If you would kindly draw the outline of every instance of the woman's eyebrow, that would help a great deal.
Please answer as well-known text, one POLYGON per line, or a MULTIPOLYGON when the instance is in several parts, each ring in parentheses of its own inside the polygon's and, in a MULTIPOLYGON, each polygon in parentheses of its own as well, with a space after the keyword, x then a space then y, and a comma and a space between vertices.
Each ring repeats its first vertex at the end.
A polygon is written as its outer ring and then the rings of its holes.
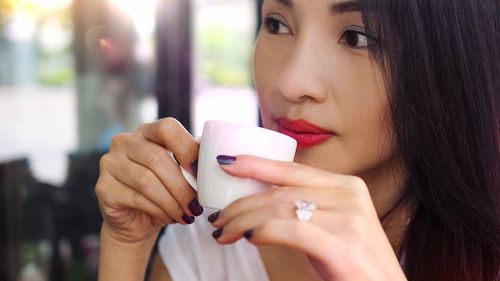
POLYGON ((286 6, 290 8, 293 8, 293 0, 276 0, 277 2, 286 6))
MULTIPOLYGON (((356 12, 361 10, 360 6, 358 2, 354 0, 349 0, 345 1, 338 1, 330 5, 330 12, 333 14, 337 14, 351 12, 356 12)), ((294 4, 294 0, 274 0, 281 4, 287 7, 292 8, 293 8, 294 4)))
POLYGON ((357 1, 350 0, 352 1, 342 1, 331 4, 330 8, 330 12, 333 14, 338 14, 350 12, 357 12, 361 11, 361 7, 357 1))

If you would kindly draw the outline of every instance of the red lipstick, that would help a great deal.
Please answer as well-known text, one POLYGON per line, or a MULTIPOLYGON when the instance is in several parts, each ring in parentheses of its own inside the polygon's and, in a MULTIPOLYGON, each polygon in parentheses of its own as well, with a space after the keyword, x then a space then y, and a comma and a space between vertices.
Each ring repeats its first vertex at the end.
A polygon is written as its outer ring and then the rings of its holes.
POLYGON ((277 120, 279 127, 279 132, 294 138, 297 142, 299 149, 303 148, 307 148, 324 142, 330 138, 334 135, 334 133, 321 128, 302 119, 298 120, 292 120, 285 118, 280 118, 277 120))

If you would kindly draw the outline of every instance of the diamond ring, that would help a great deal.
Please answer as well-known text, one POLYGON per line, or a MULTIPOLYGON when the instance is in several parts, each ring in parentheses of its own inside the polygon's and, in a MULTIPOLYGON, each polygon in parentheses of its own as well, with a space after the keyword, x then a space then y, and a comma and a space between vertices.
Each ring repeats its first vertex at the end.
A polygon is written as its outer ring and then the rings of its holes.
POLYGON ((309 221, 312 217, 316 209, 316 205, 314 203, 306 201, 299 200, 295 202, 296 211, 295 209, 295 211, 297 219, 301 221, 309 221))

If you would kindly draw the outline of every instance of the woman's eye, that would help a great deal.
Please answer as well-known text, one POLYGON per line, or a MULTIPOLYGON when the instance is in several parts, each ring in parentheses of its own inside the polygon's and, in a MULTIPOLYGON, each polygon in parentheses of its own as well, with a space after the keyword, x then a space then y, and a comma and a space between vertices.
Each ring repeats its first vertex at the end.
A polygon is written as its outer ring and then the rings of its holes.
POLYGON ((370 37, 366 34, 359 31, 351 30, 346 30, 342 35, 340 42, 341 43, 345 44, 352 48, 363 48, 367 47, 374 41, 376 41, 376 39, 370 37))
POLYGON ((290 30, 289 29, 284 23, 277 19, 273 17, 267 17, 264 22, 265 24, 266 29, 272 34, 286 34, 290 33, 290 30))

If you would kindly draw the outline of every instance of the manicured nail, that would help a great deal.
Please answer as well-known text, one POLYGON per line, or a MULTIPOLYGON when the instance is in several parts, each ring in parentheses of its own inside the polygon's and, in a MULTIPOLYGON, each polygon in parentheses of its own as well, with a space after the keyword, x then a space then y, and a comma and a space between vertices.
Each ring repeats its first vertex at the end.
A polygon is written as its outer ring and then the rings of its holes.
POLYGON ((236 160, 236 157, 232 156, 224 155, 219 155, 218 157, 217 155, 217 160, 220 165, 229 165, 233 164, 236 160))
POLYGON ((195 218, 194 217, 188 216, 184 214, 182 218, 183 218, 184 221, 188 224, 192 224, 195 220, 195 218))
POLYGON ((197 176, 198 164, 198 160, 195 160, 191 165, 191 170, 195 176, 197 176))
POLYGON ((203 208, 199 203, 197 199, 195 199, 190 202, 192 203, 189 203, 188 208, 190 209, 194 216, 200 216, 203 212, 203 208))
POLYGON ((214 239, 218 239, 222 234, 223 232, 223 228, 220 228, 216 230, 212 233, 212 235, 214 239))
POLYGON ((210 223, 214 223, 218 218, 220 214, 220 211, 216 211, 218 212, 212 213, 213 214, 209 215, 208 220, 210 223))
POLYGON ((249 240, 252 238, 253 234, 253 230, 249 230, 245 232, 244 233, 244 237, 249 240))

